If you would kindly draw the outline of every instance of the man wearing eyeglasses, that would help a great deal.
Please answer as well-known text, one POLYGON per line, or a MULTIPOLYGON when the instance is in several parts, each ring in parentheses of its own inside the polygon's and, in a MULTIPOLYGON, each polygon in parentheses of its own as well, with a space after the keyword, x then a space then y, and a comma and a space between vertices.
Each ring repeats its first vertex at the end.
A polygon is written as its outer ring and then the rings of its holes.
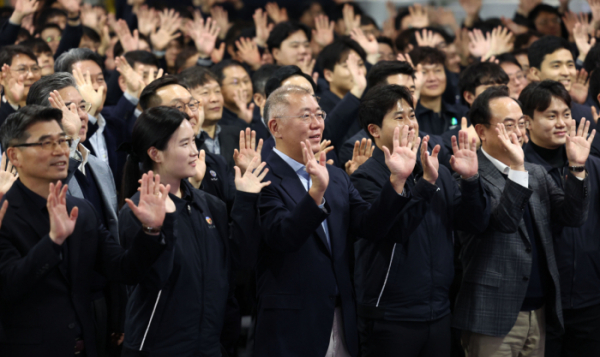
POLYGON ((3 145, 11 162, 17 169, 19 178, 5 195, 9 207, 0 231, 0 278, 3 282, 0 287, 0 320, 5 332, 0 339, 0 356, 99 356, 99 349, 95 337, 99 320, 93 315, 92 304, 96 272, 111 281, 126 284, 136 284, 149 269, 165 248, 173 243, 173 218, 166 214, 166 200, 168 189, 160 185, 158 176, 144 175, 141 186, 142 198, 134 211, 141 224, 139 231, 134 237, 132 248, 125 252, 104 226, 98 213, 88 201, 70 196, 61 181, 68 177, 69 139, 61 126, 64 110, 33 105, 27 105, 7 119, 0 130, 3 145))
POLYGON ((277 144, 266 160, 269 171, 267 178, 272 184, 262 190, 260 204, 261 217, 264 234, 259 248, 257 270, 258 313, 255 340, 255 356, 316 356, 355 357, 359 354, 356 311, 356 306, 350 269, 353 247, 350 237, 356 235, 370 239, 385 236, 410 199, 401 195, 406 179, 415 167, 417 147, 412 133, 409 138, 407 129, 402 136, 402 145, 396 130, 395 147, 386 153, 386 163, 391 173, 379 197, 370 205, 362 199, 343 170, 325 163, 325 153, 321 152, 317 161, 314 154, 319 152, 326 118, 316 99, 307 89, 297 86, 283 86, 270 94, 265 107, 270 131, 277 144))
POLYGON ((18 45, 4 46, 0 51, 0 68, 2 68, 2 84, 4 88, 4 92, 2 98, 2 103, 0 107, 0 124, 5 120, 7 116, 13 113, 20 107, 25 106, 27 95, 32 84, 41 79, 41 67, 38 65, 37 58, 31 50, 23 46, 18 45))

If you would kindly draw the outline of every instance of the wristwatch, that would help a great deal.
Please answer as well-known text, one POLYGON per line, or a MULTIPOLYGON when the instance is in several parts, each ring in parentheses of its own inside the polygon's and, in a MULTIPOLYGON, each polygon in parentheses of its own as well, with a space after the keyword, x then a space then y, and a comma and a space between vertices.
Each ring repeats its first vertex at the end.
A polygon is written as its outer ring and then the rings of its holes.
POLYGON ((573 172, 584 172, 585 170, 585 166, 569 166, 569 170, 573 172))
POLYGON ((151 227, 144 225, 142 225, 142 229, 144 233, 149 234, 156 234, 160 233, 162 226, 156 227, 151 227))

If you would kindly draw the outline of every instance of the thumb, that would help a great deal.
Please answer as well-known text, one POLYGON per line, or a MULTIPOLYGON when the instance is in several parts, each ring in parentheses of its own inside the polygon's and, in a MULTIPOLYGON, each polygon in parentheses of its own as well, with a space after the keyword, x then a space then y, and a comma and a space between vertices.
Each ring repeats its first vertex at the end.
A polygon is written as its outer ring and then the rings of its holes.
POLYGON ((103 96, 104 94, 105 88, 104 86, 100 86, 97 92, 100 96, 103 96))
POLYGON ((205 152, 206 151, 202 150, 201 149, 199 158, 203 163, 205 160, 205 152))
POLYGON ((386 146, 382 146, 382 149, 384 153, 385 159, 387 162, 391 157, 390 152, 388 148, 386 146))
POLYGON ((240 179, 241 179, 241 171, 239 167, 238 166, 234 166, 235 175, 235 179, 236 181, 240 179))

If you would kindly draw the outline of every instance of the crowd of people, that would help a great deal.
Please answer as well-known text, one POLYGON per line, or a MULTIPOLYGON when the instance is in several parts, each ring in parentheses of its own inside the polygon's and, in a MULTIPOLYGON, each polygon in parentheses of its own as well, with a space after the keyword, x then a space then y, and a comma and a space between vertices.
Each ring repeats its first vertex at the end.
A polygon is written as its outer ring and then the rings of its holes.
POLYGON ((513 18, 480 18, 482 0, 458 0, 466 15, 461 24, 448 9, 417 4, 399 8, 388 2, 388 17, 381 25, 355 3, 345 0, 266 1, 262 0, 115 0, 115 13, 81 0, 13 0, 0 10, 0 151, 0 356, 164 356, 441 357, 600 356, 600 140, 597 135, 600 101, 600 0, 588 0, 591 14, 571 12, 567 0, 554 7, 537 0, 520 0, 513 18))

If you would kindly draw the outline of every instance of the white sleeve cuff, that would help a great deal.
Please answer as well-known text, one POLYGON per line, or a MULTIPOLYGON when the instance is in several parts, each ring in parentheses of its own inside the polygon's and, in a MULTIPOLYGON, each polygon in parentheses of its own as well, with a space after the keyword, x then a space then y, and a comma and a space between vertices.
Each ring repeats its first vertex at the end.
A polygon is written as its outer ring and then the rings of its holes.
POLYGON ((522 171, 510 170, 508 174, 508 178, 518 184, 526 188, 528 188, 528 172, 526 171, 522 171))

